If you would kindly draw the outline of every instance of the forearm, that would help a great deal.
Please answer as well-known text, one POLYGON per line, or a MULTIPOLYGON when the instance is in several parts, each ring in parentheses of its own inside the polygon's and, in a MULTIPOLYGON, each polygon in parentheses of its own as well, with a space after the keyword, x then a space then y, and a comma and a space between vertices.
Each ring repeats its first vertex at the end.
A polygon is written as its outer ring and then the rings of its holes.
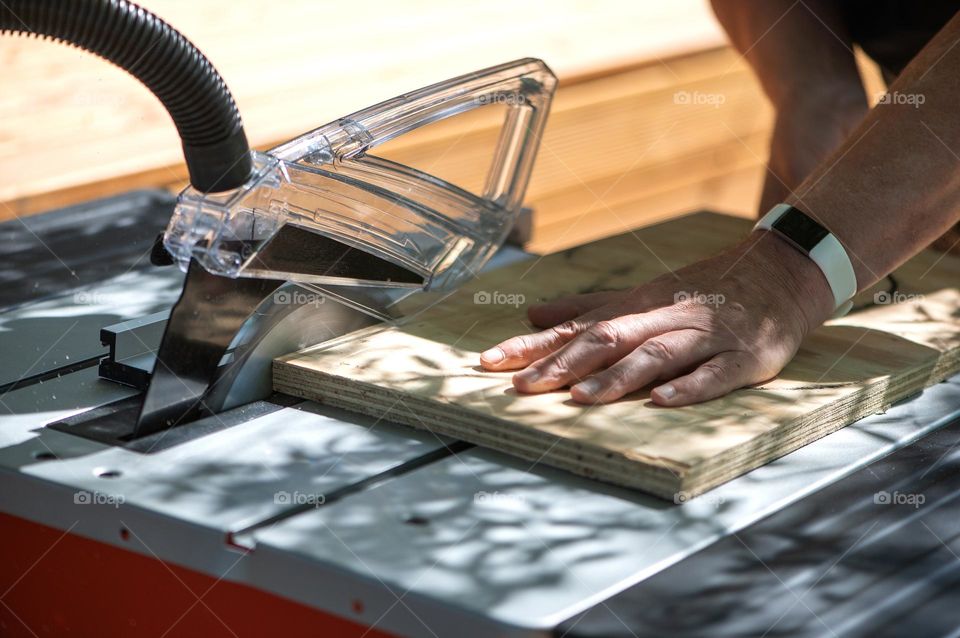
POLYGON ((851 257, 860 290, 866 288, 931 243, 960 218, 960 129, 957 125, 957 106, 960 102, 960 46, 955 46, 960 38, 960 18, 959 14, 922 50, 890 88, 894 101, 876 106, 844 143, 806 179, 787 201, 806 211, 839 238, 851 257))
POLYGON ((758 207, 758 215, 763 215, 775 204, 783 201, 856 127, 867 112, 868 106, 844 21, 835 3, 828 0, 809 0, 805 4, 785 0, 712 0, 716 15, 726 30, 732 43, 751 65, 776 111, 766 176, 758 207))
POLYGON ((713 9, 735 48, 744 56, 754 70, 765 92, 779 113, 810 101, 828 101, 836 108, 852 105, 867 108, 861 80, 852 51, 852 43, 834 2, 822 0, 809 0, 805 4, 789 0, 712 0, 713 9))

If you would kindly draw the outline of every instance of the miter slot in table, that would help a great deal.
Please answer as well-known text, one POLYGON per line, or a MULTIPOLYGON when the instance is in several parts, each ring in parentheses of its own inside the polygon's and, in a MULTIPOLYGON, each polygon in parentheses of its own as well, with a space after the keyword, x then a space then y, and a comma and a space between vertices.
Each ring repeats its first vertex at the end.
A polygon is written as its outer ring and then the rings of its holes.
POLYGON ((234 426, 263 415, 303 403, 302 399, 276 393, 267 400, 257 401, 164 431, 137 436, 135 432, 136 419, 142 405, 143 395, 137 395, 106 404, 49 424, 47 428, 110 445, 120 446, 125 449, 146 454, 159 452, 220 430, 234 426))

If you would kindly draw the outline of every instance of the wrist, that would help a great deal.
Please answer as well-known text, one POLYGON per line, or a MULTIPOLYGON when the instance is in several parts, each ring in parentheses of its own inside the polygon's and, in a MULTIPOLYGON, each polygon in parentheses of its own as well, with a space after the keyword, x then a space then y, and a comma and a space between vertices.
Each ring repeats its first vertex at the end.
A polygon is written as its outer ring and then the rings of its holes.
POLYGON ((752 264, 759 276, 766 278, 768 284, 776 289, 776 297, 786 301, 790 311, 798 317, 800 331, 805 335, 831 317, 836 310, 833 292, 824 274, 814 261, 777 233, 764 230, 755 230, 745 241, 745 256, 752 264))

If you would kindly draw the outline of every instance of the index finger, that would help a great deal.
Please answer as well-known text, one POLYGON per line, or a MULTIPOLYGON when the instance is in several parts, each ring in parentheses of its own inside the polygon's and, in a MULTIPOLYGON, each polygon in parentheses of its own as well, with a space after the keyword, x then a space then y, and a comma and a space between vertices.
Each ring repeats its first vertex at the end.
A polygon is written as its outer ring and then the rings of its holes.
POLYGON ((485 369, 495 371, 511 370, 523 368, 557 350, 588 329, 598 321, 609 318, 615 314, 616 310, 610 307, 602 307, 575 319, 566 321, 541 332, 513 337, 483 352, 480 357, 481 364, 485 369))

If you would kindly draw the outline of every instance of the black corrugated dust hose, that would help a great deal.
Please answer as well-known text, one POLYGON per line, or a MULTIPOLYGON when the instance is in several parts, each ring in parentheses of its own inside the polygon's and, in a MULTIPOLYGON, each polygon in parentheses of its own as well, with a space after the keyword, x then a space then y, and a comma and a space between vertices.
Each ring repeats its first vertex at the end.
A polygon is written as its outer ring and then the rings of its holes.
POLYGON ((112 62, 137 78, 163 103, 172 118, 181 138, 184 155, 193 187, 202 192, 218 192, 235 188, 246 182, 252 172, 252 162, 238 109, 222 78, 202 53, 181 34, 154 14, 126 0, 4 0, 0 5, 0 33, 11 33, 49 38, 79 47, 112 62))

